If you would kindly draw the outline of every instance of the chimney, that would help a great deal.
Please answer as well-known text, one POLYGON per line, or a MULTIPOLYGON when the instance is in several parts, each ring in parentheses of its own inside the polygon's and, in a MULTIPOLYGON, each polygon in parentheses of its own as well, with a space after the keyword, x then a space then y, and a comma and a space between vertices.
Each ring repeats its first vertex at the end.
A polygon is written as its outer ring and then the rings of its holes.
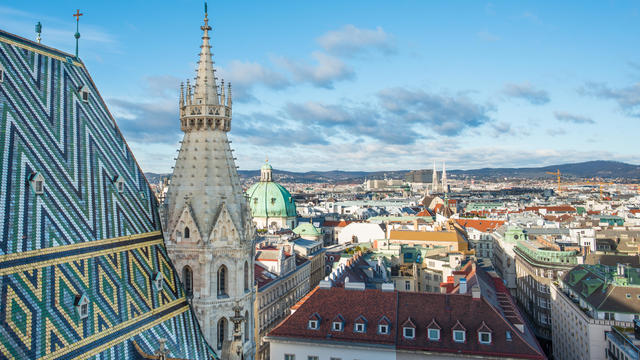
POLYGON ((480 287, 476 286, 473 286, 471 290, 472 294, 472 298, 475 299, 480 299, 481 295, 480 287))
POLYGON ((395 291, 394 290, 394 284, 392 283, 383 283, 381 287, 381 290, 385 292, 395 291))
POLYGON ((459 294, 466 294, 467 292, 467 282, 466 278, 461 278, 459 281, 459 294))

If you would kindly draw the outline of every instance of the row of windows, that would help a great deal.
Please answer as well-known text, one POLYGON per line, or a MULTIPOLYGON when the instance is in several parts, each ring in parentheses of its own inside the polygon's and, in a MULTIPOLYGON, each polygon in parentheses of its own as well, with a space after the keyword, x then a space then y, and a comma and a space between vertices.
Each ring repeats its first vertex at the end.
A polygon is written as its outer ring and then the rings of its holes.
MULTIPOLYGON (((218 297, 223 297, 228 295, 228 271, 226 265, 222 265, 218 268, 217 275, 217 293, 218 297)), ((193 272, 190 266, 187 265, 183 267, 182 274, 182 278, 187 296, 193 295, 193 272)), ((249 290, 249 273, 248 264, 249 263, 245 262, 244 267, 244 290, 247 291, 249 290)), ((188 228, 185 228, 187 234, 188 232, 188 228)))
MULTIPOLYGON (((29 183, 35 194, 40 195, 44 193, 44 185, 45 181, 44 177, 41 173, 35 172, 28 176, 29 183)), ((124 181, 117 175, 113 180, 114 185, 115 184, 116 188, 119 193, 123 193, 125 188, 124 181)))
MULTIPOLYGON (((89 310, 89 306, 90 302, 88 296, 85 294, 81 294, 76 296, 76 300, 74 304, 78 315, 81 320, 86 319, 88 316, 89 310)), ((157 272, 152 279, 154 287, 156 291, 163 291, 163 283, 164 277, 162 272, 157 272)))
MULTIPOLYGON (((491 344, 492 340, 492 333, 485 331, 478 331, 478 339, 479 343, 484 344, 491 344)), ((440 329, 433 328, 429 328, 427 332, 427 336, 428 340, 433 341, 440 341, 441 337, 441 333, 440 329)), ((452 330, 452 337, 455 342, 462 343, 466 342, 466 331, 462 330, 452 330)), ((403 327, 403 338, 410 340, 415 339, 415 328, 411 327, 403 327)), ((511 333, 507 330, 507 341, 512 339, 511 333)))

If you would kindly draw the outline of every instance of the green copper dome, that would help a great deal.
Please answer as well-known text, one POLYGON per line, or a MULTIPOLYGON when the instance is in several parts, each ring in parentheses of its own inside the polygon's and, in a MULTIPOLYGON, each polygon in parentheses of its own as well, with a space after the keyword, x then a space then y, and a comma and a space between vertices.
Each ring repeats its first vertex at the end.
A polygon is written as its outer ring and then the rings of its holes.
MULTIPOLYGON (((246 193, 249 199, 252 215, 254 217, 296 217, 296 209, 295 202, 288 190, 278 183, 270 181, 260 181, 250 187, 246 193)), ((266 166, 271 166, 267 164, 266 166)))
POLYGON ((306 235, 309 236, 320 236, 322 235, 320 231, 312 224, 308 222, 303 222, 298 225, 293 231, 294 233, 299 235, 302 236, 306 235))

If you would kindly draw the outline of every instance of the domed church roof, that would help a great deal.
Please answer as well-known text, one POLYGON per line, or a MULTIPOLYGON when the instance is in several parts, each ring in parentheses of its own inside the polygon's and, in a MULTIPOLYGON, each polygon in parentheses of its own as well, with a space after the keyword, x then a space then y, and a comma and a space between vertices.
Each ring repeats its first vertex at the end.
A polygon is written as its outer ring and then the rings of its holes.
POLYGON ((302 236, 306 235, 311 236, 321 236, 322 234, 319 229, 316 228, 312 223, 302 222, 294 229, 293 230, 294 233, 302 236))
POLYGON ((261 167, 261 178, 259 182, 251 186, 246 192, 249 199, 252 215, 254 217, 293 217, 297 216, 295 202, 288 190, 278 183, 272 181, 272 168, 270 164, 266 163, 261 167))

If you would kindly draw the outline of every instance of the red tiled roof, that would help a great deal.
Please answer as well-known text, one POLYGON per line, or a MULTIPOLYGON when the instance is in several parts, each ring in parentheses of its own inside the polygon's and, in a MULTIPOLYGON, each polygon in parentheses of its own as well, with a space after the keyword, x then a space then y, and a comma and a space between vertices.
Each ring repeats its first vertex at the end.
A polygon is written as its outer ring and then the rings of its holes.
POLYGON ((456 219, 457 223, 465 227, 469 227, 473 228, 482 232, 488 232, 494 230, 499 227, 503 225, 506 221, 497 220, 473 219, 456 219))
POLYGON ((398 319, 400 323, 410 317, 416 325, 415 339, 406 339, 398 333, 397 340, 397 349, 435 352, 456 353, 481 356, 507 357, 533 359, 545 359, 544 355, 537 345, 531 346, 519 335, 519 330, 511 325, 483 298, 473 299, 470 295, 405 292, 399 292, 398 303, 398 319), (434 320, 441 328, 439 341, 429 341, 427 335, 427 326, 434 320), (492 331, 492 343, 487 345, 479 343, 477 331, 487 325, 492 331), (466 329, 466 340, 463 344, 454 342, 452 331, 454 328, 459 330, 466 329), (512 341, 506 341, 506 331, 510 331, 512 335, 512 341))
MULTIPOLYGON (((484 298, 475 299, 469 294, 449 294, 371 290, 352 290, 335 287, 325 290, 318 287, 296 305, 297 310, 267 335, 273 338, 305 339, 304 341, 316 340, 324 342, 356 342, 362 344, 380 344, 394 346, 398 349, 413 351, 422 351, 494 357, 505 357, 529 359, 547 359, 532 335, 523 337, 518 329, 502 316, 500 311, 484 298), (369 322, 364 334, 352 332, 353 322, 360 316, 364 316, 369 322), (427 327, 435 322, 441 328, 440 341, 429 341, 427 335, 427 327), (405 339, 398 329, 410 322, 415 325, 415 339, 405 339), (487 345, 478 343, 478 330, 492 330, 492 343, 487 345), (377 324, 385 316, 391 325, 389 335, 377 334, 377 324), (466 341, 462 343, 453 342, 452 331, 454 327, 466 330, 466 341), (344 331, 331 331, 331 321, 340 314, 345 320, 344 331), (308 321, 317 313, 321 319, 318 330, 308 329, 308 321), (511 331, 512 340, 507 342, 506 331, 511 331)), ((495 291, 501 295, 509 294, 498 289, 497 280, 495 291)), ((531 329, 525 328, 527 332, 531 334, 531 329)))
POLYGON ((339 220, 341 221, 324 221, 322 225, 322 227, 344 227, 351 223, 355 222, 357 221, 353 221, 349 220, 347 221, 343 220, 339 220))
POLYGON ((268 334, 274 337, 289 337, 324 340, 349 341, 392 345, 395 341, 395 328, 391 325, 389 335, 377 334, 377 323, 385 316, 391 324, 395 324, 396 314, 396 292, 385 292, 377 290, 349 290, 342 288, 321 289, 317 286, 311 295, 300 304, 295 312, 288 317, 268 334), (365 333, 353 333, 354 320, 363 314, 368 320, 368 325, 365 333), (339 314, 345 319, 344 331, 331 331, 331 320, 339 314), (308 329, 308 321, 314 313, 318 313, 321 318, 318 330, 308 329))
POLYGON ((633 214, 640 214, 640 209, 632 209, 629 211, 633 214))

